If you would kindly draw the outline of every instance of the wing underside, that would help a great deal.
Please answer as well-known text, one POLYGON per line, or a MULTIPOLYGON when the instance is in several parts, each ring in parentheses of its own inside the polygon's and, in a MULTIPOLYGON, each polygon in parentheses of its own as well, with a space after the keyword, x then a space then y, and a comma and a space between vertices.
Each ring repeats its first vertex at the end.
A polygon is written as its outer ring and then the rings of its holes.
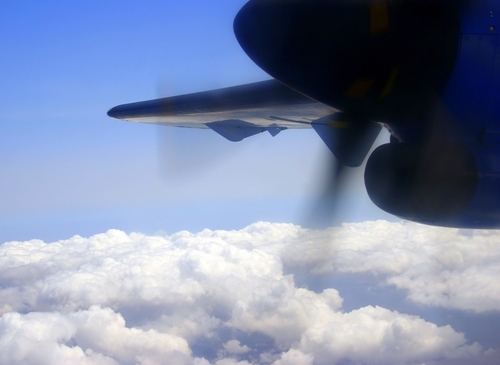
POLYGON ((377 123, 361 131, 342 114, 335 109, 311 99, 289 88, 274 79, 260 82, 221 89, 120 105, 109 110, 108 116, 128 121, 180 127, 210 129, 231 141, 240 141, 253 135, 267 131, 273 136, 286 129, 297 129, 314 128, 332 152, 339 160, 339 162, 348 166, 359 166, 362 162, 381 128, 377 123))
POLYGON ((193 128, 210 128, 230 140, 236 141, 266 130, 274 136, 282 130, 287 129, 310 128, 312 122, 328 115, 334 114, 336 110, 306 97, 292 90, 275 80, 270 80, 261 82, 202 92, 121 105, 113 108, 108 112, 109 116, 127 121, 193 128))

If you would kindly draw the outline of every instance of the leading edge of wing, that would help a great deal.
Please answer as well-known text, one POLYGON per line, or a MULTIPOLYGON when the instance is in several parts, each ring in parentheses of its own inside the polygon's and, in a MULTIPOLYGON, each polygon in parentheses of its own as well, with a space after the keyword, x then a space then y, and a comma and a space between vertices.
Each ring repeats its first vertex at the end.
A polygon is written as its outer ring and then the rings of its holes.
POLYGON ((269 80, 260 82, 201 92, 121 105, 115 107, 108 111, 108 116, 127 121, 159 124, 172 126, 198 128, 212 128, 216 122, 218 126, 243 124, 254 127, 287 129, 292 128, 311 128, 311 122, 325 116, 336 112, 336 110, 298 93, 275 80, 269 80))

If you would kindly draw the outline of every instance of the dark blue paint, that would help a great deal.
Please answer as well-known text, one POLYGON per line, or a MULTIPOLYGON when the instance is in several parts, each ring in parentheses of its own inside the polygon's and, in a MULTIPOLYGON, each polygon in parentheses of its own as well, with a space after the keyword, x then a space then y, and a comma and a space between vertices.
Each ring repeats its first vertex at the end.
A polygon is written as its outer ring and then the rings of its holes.
POLYGON ((476 228, 493 228, 500 227, 500 34, 500 22, 500 2, 493 0, 471 1, 461 9, 461 32, 456 64, 447 88, 442 97, 443 105, 453 117, 455 124, 444 129, 443 139, 451 138, 468 147, 475 156, 479 174, 479 181, 474 198, 464 212, 459 216, 444 222, 435 222, 440 225, 476 228))

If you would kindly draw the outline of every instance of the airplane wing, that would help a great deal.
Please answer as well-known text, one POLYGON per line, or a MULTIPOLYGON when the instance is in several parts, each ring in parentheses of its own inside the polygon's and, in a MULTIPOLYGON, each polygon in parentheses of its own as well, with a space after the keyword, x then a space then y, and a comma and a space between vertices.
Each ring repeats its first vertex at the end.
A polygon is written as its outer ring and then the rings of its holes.
POLYGON ((133 103, 116 106, 107 113, 111 117, 128 121, 192 128, 209 128, 231 141, 238 141, 258 133, 267 131, 274 136, 285 129, 312 128, 311 123, 321 118, 336 113, 335 109, 315 101, 287 87, 274 79, 260 82, 220 89, 133 103))
POLYGON ((381 129, 380 125, 374 124, 362 129, 356 128, 356 124, 346 120, 344 114, 333 108, 313 100, 289 88, 274 79, 260 82, 220 89, 158 99, 121 105, 115 107, 107 112, 110 117, 128 121, 180 127, 210 129, 227 139, 235 142, 265 131, 274 136, 286 129, 296 129, 313 128, 337 158, 341 164, 349 166, 360 166, 381 129))

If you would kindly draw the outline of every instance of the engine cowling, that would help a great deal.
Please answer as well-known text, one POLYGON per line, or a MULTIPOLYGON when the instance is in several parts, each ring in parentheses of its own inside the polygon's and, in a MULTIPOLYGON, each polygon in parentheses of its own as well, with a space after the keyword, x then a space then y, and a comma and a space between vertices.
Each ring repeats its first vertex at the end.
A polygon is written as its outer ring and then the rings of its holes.
POLYGON ((424 119, 446 86, 455 64, 459 39, 460 25, 459 0, 386 1, 360 0, 249 0, 239 12, 234 21, 235 35, 242 48, 255 63, 277 80, 312 99, 352 115, 379 122, 400 124, 408 121, 424 119))
POLYGON ((393 143, 380 146, 373 152, 368 161, 365 172, 365 183, 368 194, 373 202, 382 210, 405 219, 427 224, 455 227, 486 228, 498 226, 500 219, 500 201, 491 202, 491 191, 497 191, 500 183, 499 174, 487 173, 497 168, 488 163, 488 153, 484 151, 472 151, 464 146, 446 143, 431 147, 424 147, 409 143, 393 143))

